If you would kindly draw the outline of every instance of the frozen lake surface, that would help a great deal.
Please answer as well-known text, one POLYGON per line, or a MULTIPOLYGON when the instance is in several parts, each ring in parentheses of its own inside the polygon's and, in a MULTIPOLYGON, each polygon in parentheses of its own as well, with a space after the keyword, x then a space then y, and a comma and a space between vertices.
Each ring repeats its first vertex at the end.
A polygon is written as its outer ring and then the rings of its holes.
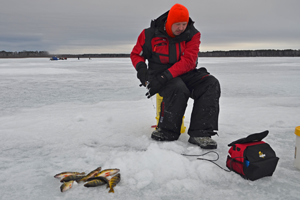
MULTIPOLYGON (((216 162, 224 168, 230 142, 248 135, 266 130, 271 131, 264 141, 269 143, 280 159, 273 176, 253 181, 245 180, 233 172, 226 172, 209 162, 196 160, 196 157, 185 157, 180 154, 202 154, 206 151, 187 143, 188 136, 185 132, 176 142, 158 142, 151 139, 152 126, 156 123, 155 97, 149 100, 144 95, 147 91, 139 86, 139 80, 129 58, 97 59, 74 59, 51 61, 47 58, 23 59, 0 59, 0 177, 0 199, 92 199, 96 198, 111 199, 254 199, 300 199, 300 171, 294 167, 295 138, 294 129, 300 125, 300 58, 265 58, 199 58, 199 66, 207 68, 209 72, 218 78, 221 84, 222 95, 220 100, 219 137, 214 137, 218 144, 220 159, 216 162), (105 187, 86 188, 81 184, 74 184, 73 188, 63 193, 59 192, 60 182, 52 176, 58 173, 68 171, 90 172, 100 166, 104 169, 111 168, 119 168, 121 173, 121 181, 115 188, 115 194, 108 193, 105 187)), ((185 116, 184 122, 188 129, 190 118, 192 100, 190 100, 185 116)), ((214 155, 207 155, 206 158, 214 158, 214 155)))

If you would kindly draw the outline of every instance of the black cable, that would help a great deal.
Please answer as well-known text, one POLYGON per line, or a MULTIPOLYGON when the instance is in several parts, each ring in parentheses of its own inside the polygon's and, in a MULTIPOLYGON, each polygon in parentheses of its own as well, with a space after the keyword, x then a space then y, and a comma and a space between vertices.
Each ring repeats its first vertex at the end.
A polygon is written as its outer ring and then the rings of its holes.
POLYGON ((201 160, 203 160, 208 161, 216 165, 220 168, 227 172, 231 172, 233 170, 228 169, 230 170, 224 168, 218 164, 211 160, 199 158, 196 159, 201 160))
MULTIPOLYGON (((217 159, 213 160, 210 161, 217 161, 219 158, 219 154, 217 152, 213 151, 209 151, 205 153, 200 155, 195 155, 181 154, 184 156, 203 156, 209 153, 215 153, 217 155, 217 159)), ((197 157, 197 159, 198 159, 198 158, 197 157)))
POLYGON ((220 168, 227 172, 231 172, 232 170, 232 162, 237 158, 245 158, 243 157, 236 157, 231 159, 230 164, 229 163, 230 168, 229 170, 224 168, 218 164, 213 161, 217 161, 219 158, 219 154, 217 152, 213 151, 209 151, 205 153, 200 155, 194 155, 182 154, 180 155, 187 156, 203 156, 209 153, 215 153, 217 156, 218 157, 214 160, 202 158, 197 158, 197 160, 203 160, 208 161, 216 165, 220 168))

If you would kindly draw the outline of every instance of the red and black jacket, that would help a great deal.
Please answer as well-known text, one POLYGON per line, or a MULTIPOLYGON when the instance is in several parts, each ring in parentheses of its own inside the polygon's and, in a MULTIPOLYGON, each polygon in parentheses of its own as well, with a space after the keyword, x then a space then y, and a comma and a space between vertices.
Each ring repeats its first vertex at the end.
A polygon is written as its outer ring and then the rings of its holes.
POLYGON ((201 33, 194 27, 194 23, 190 18, 186 29, 183 33, 176 37, 172 38, 168 35, 164 29, 164 25, 168 15, 168 11, 155 20, 151 22, 151 26, 148 28, 143 30, 139 36, 137 42, 132 51, 130 56, 133 66, 138 70, 140 66, 145 66, 145 60, 148 59, 148 67, 150 75, 156 75, 160 74, 164 72, 169 80, 176 77, 186 73, 196 68, 197 64, 201 33))

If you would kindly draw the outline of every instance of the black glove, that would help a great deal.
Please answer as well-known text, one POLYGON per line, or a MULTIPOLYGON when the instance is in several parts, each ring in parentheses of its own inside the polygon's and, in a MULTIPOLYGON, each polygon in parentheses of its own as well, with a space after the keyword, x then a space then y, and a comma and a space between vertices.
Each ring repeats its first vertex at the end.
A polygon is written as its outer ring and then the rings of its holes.
POLYGON ((149 98, 155 94, 160 91, 160 90, 165 84, 168 80, 165 75, 161 74, 163 75, 159 75, 152 80, 151 81, 148 85, 147 87, 149 91, 144 95, 148 96, 146 97, 149 98))
POLYGON ((145 86, 145 88, 148 80, 148 72, 147 67, 145 63, 140 63, 142 64, 138 64, 137 68, 136 66, 137 72, 137 78, 140 80, 141 84, 140 86, 145 86))

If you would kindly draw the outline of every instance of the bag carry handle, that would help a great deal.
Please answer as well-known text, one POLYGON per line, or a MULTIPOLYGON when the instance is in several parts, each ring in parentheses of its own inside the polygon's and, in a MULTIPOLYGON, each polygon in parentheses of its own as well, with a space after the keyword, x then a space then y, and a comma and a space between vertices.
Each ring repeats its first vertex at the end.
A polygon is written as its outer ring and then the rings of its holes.
POLYGON ((265 131, 264 131, 260 133, 255 133, 248 136, 244 138, 239 139, 227 145, 229 146, 229 147, 234 145, 237 144, 242 144, 251 142, 255 142, 260 141, 266 137, 268 135, 269 131, 267 130, 265 131))

